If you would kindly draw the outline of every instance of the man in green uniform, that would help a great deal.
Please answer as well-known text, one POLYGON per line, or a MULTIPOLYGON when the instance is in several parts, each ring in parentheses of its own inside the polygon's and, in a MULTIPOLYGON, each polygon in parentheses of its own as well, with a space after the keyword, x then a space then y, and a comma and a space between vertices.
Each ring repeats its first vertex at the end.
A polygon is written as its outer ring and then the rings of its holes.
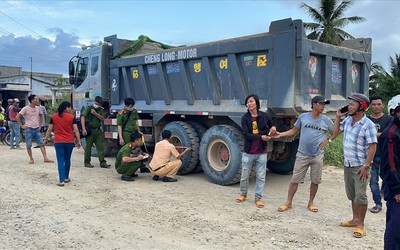
POLYGON ((124 145, 119 151, 116 158, 115 167, 117 172, 122 175, 120 180, 127 181, 134 181, 133 177, 138 176, 134 173, 141 167, 145 164, 141 161, 149 156, 146 154, 141 154, 140 148, 142 144, 142 135, 136 131, 135 133, 131 134, 130 139, 131 142, 124 145))
MULTIPOLYGON (((137 110, 134 108, 135 102, 133 98, 128 97, 124 100, 125 108, 118 112, 117 119, 118 132, 119 140, 119 145, 123 146, 124 145, 129 142, 130 142, 130 137, 132 133, 138 132, 140 133, 138 121, 139 118, 137 110)), ((151 172, 145 167, 141 167, 140 170, 141 173, 146 173, 151 172)))
POLYGON ((118 112, 117 119, 118 132, 119 140, 119 144, 122 146, 130 142, 130 135, 133 133, 138 132, 139 128, 138 121, 139 118, 137 110, 134 107, 135 102, 133 98, 127 98, 124 100, 125 108, 118 112))
POLYGON ((101 107, 102 102, 102 98, 99 96, 95 96, 94 104, 86 107, 82 114, 81 120, 82 128, 82 134, 85 135, 87 134, 86 126, 86 122, 90 122, 92 130, 92 134, 86 137, 86 143, 84 161, 84 166, 90 168, 95 167, 91 163, 91 148, 94 142, 96 148, 100 164, 100 167, 104 168, 108 168, 112 165, 107 164, 106 160, 104 158, 104 138, 103 132, 101 128, 102 122, 105 118, 105 112, 103 107, 101 107))

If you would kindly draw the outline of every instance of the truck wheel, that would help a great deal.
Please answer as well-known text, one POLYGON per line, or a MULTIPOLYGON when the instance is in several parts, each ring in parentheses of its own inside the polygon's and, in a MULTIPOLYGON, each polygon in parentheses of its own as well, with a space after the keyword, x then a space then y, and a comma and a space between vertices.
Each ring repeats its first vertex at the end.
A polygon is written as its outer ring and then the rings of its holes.
MULTIPOLYGON (((171 137, 170 142, 174 145, 178 147, 189 147, 189 146, 193 149, 182 158, 182 165, 177 174, 186 174, 191 172, 196 166, 198 162, 199 140, 197 134, 192 126, 188 123, 179 121, 175 121, 167 124, 162 130, 167 130, 171 131, 171 137)), ((177 148, 178 152, 181 152, 185 149, 177 148)))
MULTIPOLYGON (((206 131, 207 130, 205 126, 200 123, 191 121, 188 121, 188 122, 194 129, 197 134, 197 135, 199 139, 199 143, 201 143, 202 138, 206 131)), ((194 173, 198 173, 203 171, 201 165, 199 160, 196 166, 192 172, 194 173)), ((199 152, 194 152, 197 153, 199 152)))
POLYGON ((294 165, 296 157, 297 149, 299 144, 299 140, 295 140, 292 142, 286 142, 284 151, 280 154, 272 161, 268 161, 267 166, 270 171, 274 173, 281 174, 287 174, 292 172, 293 170, 294 165))
POLYGON ((200 161, 205 175, 214 183, 222 185, 229 185, 234 184, 240 181, 241 169, 241 153, 244 142, 243 136, 239 129, 232 126, 224 125, 216 125, 207 130, 202 139, 200 146, 200 161))

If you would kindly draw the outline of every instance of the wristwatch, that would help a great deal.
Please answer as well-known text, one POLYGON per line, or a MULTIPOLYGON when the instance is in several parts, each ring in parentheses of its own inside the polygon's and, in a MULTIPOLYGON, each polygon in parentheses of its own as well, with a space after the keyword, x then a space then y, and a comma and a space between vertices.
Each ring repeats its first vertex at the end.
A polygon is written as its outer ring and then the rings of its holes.
POLYGON ((367 170, 371 169, 370 168, 370 166, 363 165, 363 167, 367 170))
POLYGON ((329 137, 328 139, 328 143, 331 143, 332 141, 329 137))

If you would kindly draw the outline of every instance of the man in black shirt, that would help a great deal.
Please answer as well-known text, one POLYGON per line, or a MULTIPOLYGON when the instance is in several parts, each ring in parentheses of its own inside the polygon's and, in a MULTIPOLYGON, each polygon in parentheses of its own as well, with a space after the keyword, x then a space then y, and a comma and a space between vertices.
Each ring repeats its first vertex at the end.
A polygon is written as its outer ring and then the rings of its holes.
MULTIPOLYGON (((370 105, 371 113, 368 117, 371 121, 375 123, 378 132, 377 135, 378 139, 385 128, 392 122, 393 118, 392 116, 383 113, 382 111, 385 106, 383 103, 382 97, 378 96, 374 96, 370 98, 370 105)), ((375 206, 369 209, 370 212, 375 213, 379 213, 382 209, 381 193, 379 185, 380 165, 380 150, 378 145, 374 158, 371 170, 370 186, 375 206)))

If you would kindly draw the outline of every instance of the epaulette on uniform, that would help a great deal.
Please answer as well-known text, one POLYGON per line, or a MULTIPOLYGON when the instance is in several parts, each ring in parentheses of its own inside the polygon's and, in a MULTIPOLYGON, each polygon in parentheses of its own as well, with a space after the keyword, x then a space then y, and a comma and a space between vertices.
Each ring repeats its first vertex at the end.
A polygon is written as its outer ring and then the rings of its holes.
POLYGON ((129 147, 130 149, 134 149, 136 147, 132 144, 134 143, 129 143, 129 147))
POLYGON ((125 114, 127 112, 125 111, 127 110, 123 109, 119 111, 118 114, 121 115, 125 114))

